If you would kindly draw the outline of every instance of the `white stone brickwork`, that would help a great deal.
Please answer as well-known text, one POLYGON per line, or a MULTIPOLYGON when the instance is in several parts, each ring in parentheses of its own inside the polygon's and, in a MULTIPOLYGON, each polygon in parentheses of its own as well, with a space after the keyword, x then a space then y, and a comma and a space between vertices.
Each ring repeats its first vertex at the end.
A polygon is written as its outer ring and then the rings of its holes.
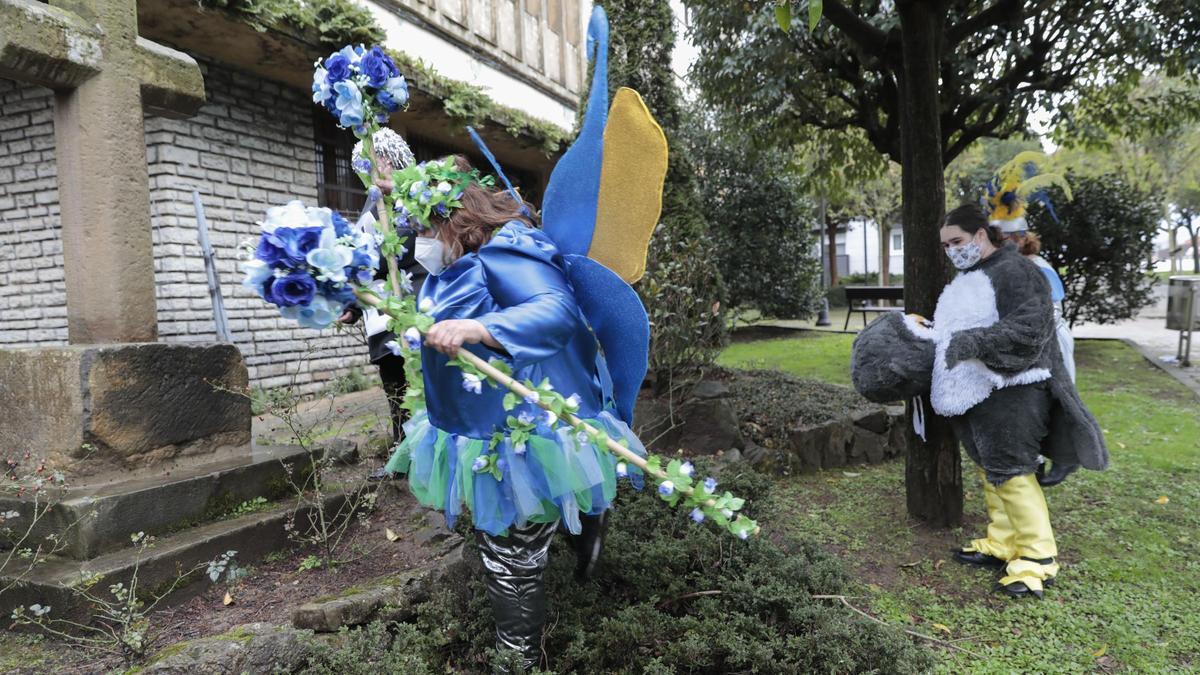
POLYGON ((67 339, 67 329, 62 246, 60 231, 53 123, 53 93, 47 89, 0 78, 0 347, 64 344, 67 339))
MULTIPOLYGON (((267 207, 297 198, 315 206, 317 199, 315 152, 311 102, 301 93, 209 62, 202 62, 209 101, 195 117, 181 121, 147 115, 145 123, 153 229, 160 341, 170 342, 213 341, 216 337, 191 192, 201 191, 233 338, 247 360, 253 385, 268 388, 294 383, 304 392, 320 390, 352 368, 367 366, 366 348, 358 329, 338 334, 297 328, 240 283, 238 244, 256 238, 257 224, 267 207)), ((67 338, 55 171, 51 92, 0 79, 0 343, 0 347, 64 344, 67 338)))

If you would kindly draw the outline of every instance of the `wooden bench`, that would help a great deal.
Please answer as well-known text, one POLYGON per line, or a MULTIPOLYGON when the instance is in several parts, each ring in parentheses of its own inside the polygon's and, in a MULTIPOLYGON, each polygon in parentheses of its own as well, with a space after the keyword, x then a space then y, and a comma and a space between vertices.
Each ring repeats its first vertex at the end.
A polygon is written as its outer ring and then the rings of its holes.
POLYGON ((862 314, 864 328, 867 324, 868 313, 905 312, 904 307, 886 306, 878 303, 885 301, 903 301, 903 286, 848 286, 844 288, 849 310, 847 314, 844 330, 848 330, 848 325, 852 314, 857 312, 862 314), (861 304, 856 307, 856 302, 861 304))

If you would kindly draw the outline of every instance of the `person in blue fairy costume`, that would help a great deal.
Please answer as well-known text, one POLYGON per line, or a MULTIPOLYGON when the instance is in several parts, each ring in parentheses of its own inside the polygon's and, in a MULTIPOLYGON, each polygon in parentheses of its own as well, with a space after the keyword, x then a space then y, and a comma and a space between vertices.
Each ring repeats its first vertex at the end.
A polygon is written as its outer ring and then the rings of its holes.
POLYGON ((469 350, 485 360, 503 359, 519 381, 551 382, 580 417, 644 456, 644 450, 629 428, 615 413, 605 362, 568 279, 567 266, 553 240, 537 227, 530 208, 503 191, 490 190, 476 181, 466 160, 457 156, 452 167, 431 162, 429 188, 461 192, 461 207, 433 214, 414 242, 415 258, 430 273, 419 294, 419 306, 437 321, 418 345, 416 336, 406 336, 408 348, 420 348, 426 408, 405 425, 405 439, 387 465, 389 471, 407 474, 411 491, 423 505, 443 510, 450 525, 468 510, 474 525, 496 623, 498 647, 517 650, 530 665, 538 658, 546 602, 542 580, 552 536, 561 526, 575 536, 578 578, 587 578, 598 560, 609 508, 615 499, 617 474, 633 473, 599 444, 567 427, 552 431, 553 414, 526 400, 507 412, 503 404, 506 390, 490 387, 450 363, 460 350, 469 350))

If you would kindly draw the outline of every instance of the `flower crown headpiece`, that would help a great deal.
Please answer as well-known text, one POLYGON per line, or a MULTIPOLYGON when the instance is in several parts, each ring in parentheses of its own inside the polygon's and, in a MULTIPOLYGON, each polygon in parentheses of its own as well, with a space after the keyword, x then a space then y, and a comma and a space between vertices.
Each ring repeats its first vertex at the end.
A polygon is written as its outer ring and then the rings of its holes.
POLYGON ((1057 217, 1047 193, 1048 187, 1057 186, 1063 190, 1068 200, 1072 198, 1070 188, 1062 173, 1041 171, 1050 163, 1050 158, 1041 152, 1026 151, 1020 153, 1000 168, 987 185, 987 195, 983 200, 983 207, 988 211, 991 224, 1007 234, 1027 230, 1028 225, 1024 217, 1028 202, 1041 203, 1056 222, 1057 217))
POLYGON ((433 160, 408 166, 393 173, 395 202, 397 219, 419 230, 431 229, 430 215, 448 218, 453 210, 462 207, 461 196, 472 183, 485 187, 493 187, 496 181, 490 176, 484 176, 476 169, 461 171, 457 168, 453 156, 440 160, 433 160))

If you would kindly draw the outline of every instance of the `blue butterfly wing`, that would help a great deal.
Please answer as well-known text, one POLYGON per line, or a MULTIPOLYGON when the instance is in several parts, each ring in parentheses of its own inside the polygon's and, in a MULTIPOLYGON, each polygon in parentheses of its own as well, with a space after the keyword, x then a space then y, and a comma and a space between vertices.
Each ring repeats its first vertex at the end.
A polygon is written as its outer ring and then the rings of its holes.
POLYGON ((551 174, 543 199, 542 220, 543 228, 563 254, 585 255, 590 247, 595 227, 603 156, 604 133, 608 115, 607 53, 608 45, 608 22, 603 8, 596 7, 589 23, 588 42, 594 64, 594 70, 587 108, 578 137, 557 163, 551 174))
POLYGON ((613 387, 613 396, 619 417, 632 427, 634 407, 647 371, 650 337, 648 315, 639 297, 629 284, 603 265, 583 255, 566 255, 568 278, 574 289, 575 296, 604 353, 613 387))

